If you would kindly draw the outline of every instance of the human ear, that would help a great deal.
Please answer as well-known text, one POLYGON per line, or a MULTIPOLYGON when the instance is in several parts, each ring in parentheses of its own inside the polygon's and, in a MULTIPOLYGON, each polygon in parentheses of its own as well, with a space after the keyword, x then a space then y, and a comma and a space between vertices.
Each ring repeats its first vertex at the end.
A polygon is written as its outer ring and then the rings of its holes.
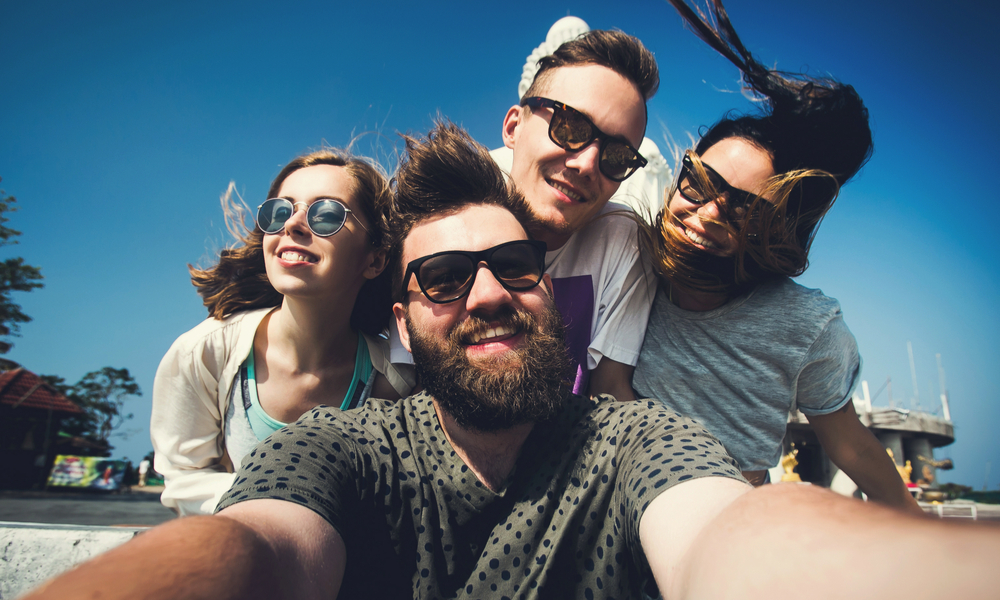
POLYGON ((517 129, 523 118, 526 118, 523 107, 516 105, 510 108, 503 121, 502 136, 504 144, 507 148, 513 149, 514 147, 517 135, 517 129))
POLYGON ((393 305, 393 311, 400 340, 403 346, 407 351, 412 353, 409 340, 409 333, 406 324, 407 309, 402 303, 398 302, 393 305))
POLYGON ((387 265, 387 250, 378 250, 373 254, 371 262, 362 275, 367 279, 374 279, 380 275, 383 272, 387 265))
POLYGON ((542 278, 542 282, 549 295, 554 303, 554 290, 551 283, 551 279, 548 273, 544 273, 542 278))

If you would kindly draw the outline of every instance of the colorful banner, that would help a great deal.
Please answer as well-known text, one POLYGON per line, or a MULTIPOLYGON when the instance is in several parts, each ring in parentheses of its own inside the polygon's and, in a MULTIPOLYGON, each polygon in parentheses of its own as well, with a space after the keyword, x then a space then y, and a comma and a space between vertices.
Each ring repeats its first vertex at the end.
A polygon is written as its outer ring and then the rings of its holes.
POLYGON ((57 455, 48 482, 48 486, 60 486, 97 489, 112 491, 121 489, 126 467, 125 461, 114 460, 97 457, 57 455))

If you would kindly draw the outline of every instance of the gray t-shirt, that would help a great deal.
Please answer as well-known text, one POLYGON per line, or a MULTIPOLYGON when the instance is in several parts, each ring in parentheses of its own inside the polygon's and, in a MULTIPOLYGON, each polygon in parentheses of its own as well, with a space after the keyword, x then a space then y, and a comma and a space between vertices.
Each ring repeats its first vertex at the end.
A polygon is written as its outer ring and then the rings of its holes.
POLYGON ((672 304, 663 288, 657 292, 632 385, 641 397, 655 398, 679 413, 696 419, 721 441, 744 470, 765 470, 778 464, 789 411, 796 408, 808 416, 833 413, 848 402, 860 374, 861 361, 855 339, 844 322, 838 301, 786 279, 765 284, 717 309, 704 312, 685 311, 672 304))
POLYGON ((485 487, 456 454, 441 429, 430 396, 423 393, 398 402, 371 400, 362 408, 344 412, 322 406, 260 444, 245 461, 233 487, 220 502, 220 509, 250 498, 278 498, 306 506, 330 522, 345 541, 348 562, 339 598, 564 598, 637 598, 651 578, 638 536, 641 514, 657 495, 682 481, 711 475, 741 479, 735 463, 701 426, 652 402, 620 403, 606 396, 597 401, 573 396, 557 418, 534 427, 508 480, 497 493, 485 487))

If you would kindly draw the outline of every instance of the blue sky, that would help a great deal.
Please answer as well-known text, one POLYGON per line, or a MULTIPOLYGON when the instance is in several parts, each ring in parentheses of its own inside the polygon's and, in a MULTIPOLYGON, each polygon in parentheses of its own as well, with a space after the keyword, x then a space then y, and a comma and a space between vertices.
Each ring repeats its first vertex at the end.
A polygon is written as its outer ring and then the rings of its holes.
MULTIPOLYGON (((130 369, 145 393, 130 402, 129 438, 115 439, 116 455, 137 459, 149 449, 147 422, 154 370, 171 342, 206 316, 187 275, 186 264, 207 265, 227 242, 217 199, 232 179, 251 205, 263 199, 269 181, 289 159, 321 144, 344 145, 360 135, 355 148, 390 166, 400 146, 396 132, 426 132, 438 112, 461 124, 488 147, 499 146, 502 116, 515 101, 523 62, 557 19, 571 13, 599 29, 616 27, 641 38, 656 55, 661 69, 661 90, 650 103, 649 136, 663 147, 667 135, 683 141, 730 109, 753 110, 738 92, 737 70, 687 32, 668 3, 651 0, 618 3, 579 1, 526 6, 460 2, 403 3, 263 2, 39 2, 0 1, 0 186, 20 202, 11 224, 24 232, 20 245, 2 249, 2 257, 20 256, 43 270, 46 288, 16 298, 34 321, 24 326, 9 357, 36 373, 61 375, 69 381, 107 365, 130 369)), ((1000 352, 997 348, 1000 238, 993 233, 1000 217, 993 184, 1000 128, 995 117, 1000 53, 991 41, 998 10, 967 0, 948 6, 927 2, 871 2, 805 3, 792 0, 730 1, 729 14, 745 42, 765 64, 839 78, 856 86, 871 111, 876 147, 874 158, 842 195, 819 231, 803 283, 839 299, 865 359, 863 376, 875 392, 890 376, 896 405, 908 406, 913 395, 906 342, 913 342, 920 403, 933 411, 940 403, 935 354, 942 354, 958 442, 935 453, 953 459, 957 467, 940 478, 977 487, 1000 485, 1000 352)), ((888 404, 883 391, 875 404, 888 404)))

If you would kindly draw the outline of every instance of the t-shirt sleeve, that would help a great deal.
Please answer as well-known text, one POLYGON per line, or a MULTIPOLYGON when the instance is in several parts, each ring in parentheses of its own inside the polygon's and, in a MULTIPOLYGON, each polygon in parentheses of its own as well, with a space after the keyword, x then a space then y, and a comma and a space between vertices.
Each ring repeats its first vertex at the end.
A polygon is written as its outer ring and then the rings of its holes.
POLYGON ((600 218, 619 221, 609 228, 610 235, 603 257, 597 302, 597 319, 589 349, 588 368, 595 368, 603 356, 634 367, 638 360, 656 287, 656 277, 641 257, 637 245, 636 227, 630 217, 613 213, 600 218))
POLYGON ((396 392, 402 397, 408 396, 415 385, 416 378, 412 363, 412 357, 402 346, 394 322, 390 325, 390 338, 386 339, 380 336, 373 336, 365 335, 371 361, 374 369, 383 375, 396 392), (397 351, 402 350, 402 359, 393 362, 392 356, 397 351), (398 350, 393 345, 394 341, 399 346, 398 350), (391 336, 395 332, 395 341, 391 336))
POLYGON ((639 536, 639 524, 644 511, 658 495, 678 484, 703 477, 724 477, 745 481, 736 462, 726 451, 722 444, 699 423, 673 412, 656 401, 641 401, 626 404, 636 407, 628 409, 617 441, 619 469, 614 506, 618 513, 615 517, 623 520, 627 527, 626 535, 633 558, 648 573, 648 567, 639 536))
POLYGON ((859 380, 861 365, 861 359, 854 336, 844 322, 842 315, 839 310, 832 317, 808 351, 798 375, 795 390, 795 408, 807 415, 818 415, 829 414, 838 410, 849 400, 859 380))
POLYGON ((297 503, 316 512, 340 532, 345 531, 343 517, 350 514, 358 498, 357 483, 366 475, 358 472, 358 464, 362 462, 345 428, 350 422, 341 411, 325 406, 315 409, 295 423, 279 430, 260 443, 244 460, 233 485, 220 501, 217 511, 244 501, 258 499, 276 499, 297 503))

